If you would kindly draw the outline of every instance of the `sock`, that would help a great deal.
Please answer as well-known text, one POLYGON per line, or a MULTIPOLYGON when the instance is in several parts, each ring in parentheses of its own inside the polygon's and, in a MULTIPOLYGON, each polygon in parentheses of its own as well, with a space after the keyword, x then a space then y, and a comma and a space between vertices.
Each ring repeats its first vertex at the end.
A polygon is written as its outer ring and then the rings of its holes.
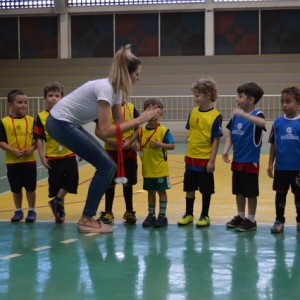
POLYGON ((123 185, 123 193, 125 201, 126 211, 128 212, 132 212, 133 210, 133 200, 132 202, 133 196, 133 190, 132 185, 123 185))
POLYGON ((255 222, 255 215, 248 215, 248 217, 247 217, 251 222, 255 222))
POLYGON ((202 209, 201 216, 208 216, 209 209, 210 205, 211 196, 210 194, 208 195, 202 195, 202 209))
POLYGON ((148 205, 148 213, 152 215, 155 215, 155 205, 148 205))
POLYGON ((33 208, 29 207, 28 210, 29 211, 33 211, 34 213, 35 209, 36 208, 33 208))
POLYGON ((238 212, 238 215, 243 219, 245 219, 245 212, 238 212))
POLYGON ((164 216, 166 215, 167 201, 161 201, 160 199, 159 203, 160 203, 159 215, 164 216))
POLYGON ((115 194, 115 186, 110 186, 105 193, 105 211, 108 212, 112 212, 113 202, 115 194))
POLYGON ((285 221, 284 212, 285 214, 286 199, 287 193, 282 193, 276 192, 275 200, 276 212, 276 220, 280 221, 284 223, 285 221))
POLYGON ((186 215, 192 215, 193 217, 193 209, 194 205, 195 197, 191 198, 187 198, 186 196, 186 215))

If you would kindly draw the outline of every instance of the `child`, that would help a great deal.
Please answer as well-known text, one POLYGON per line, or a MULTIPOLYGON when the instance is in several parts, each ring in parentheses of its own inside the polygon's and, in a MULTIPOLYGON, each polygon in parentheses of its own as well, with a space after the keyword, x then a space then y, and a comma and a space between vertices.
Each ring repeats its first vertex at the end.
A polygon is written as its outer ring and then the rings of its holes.
MULTIPOLYGON (((136 141, 138 130, 138 128, 128 131, 123 133, 122 138, 122 148, 124 163, 124 168, 127 180, 129 181, 125 184, 123 184, 123 194, 125 201, 126 211, 123 216, 123 218, 127 224, 135 224, 137 220, 135 213, 133 210, 133 187, 137 182, 137 154, 134 145, 136 141)), ((115 183, 114 178, 113 180, 105 193, 105 211, 101 212, 100 216, 100 220, 104 223, 110 223, 114 221, 114 216, 112 210, 115 193, 115 183)), ((126 101, 126 97, 123 96, 122 103, 122 110, 124 121, 127 121, 135 118, 139 116, 139 114, 135 107, 132 103, 126 101)), ((118 152, 117 150, 118 146, 116 138, 108 138, 104 139, 105 143, 104 148, 115 162, 118 163, 118 152)), ((112 124, 114 124, 113 117, 112 119, 112 124)))
POLYGON ((199 219, 195 226, 200 227, 204 227, 210 225, 209 211, 211 196, 214 192, 214 180, 215 162, 221 135, 222 137, 222 116, 219 111, 214 108, 214 103, 218 97, 216 83, 210 79, 200 79, 193 84, 191 89, 196 107, 192 109, 187 122, 186 127, 189 131, 187 148, 185 158, 184 189, 186 193, 186 210, 184 216, 176 223, 179 225, 187 225, 194 222, 194 211, 195 191, 199 190, 202 195, 202 211, 199 219))
POLYGON ((52 107, 64 96, 64 88, 59 82, 54 82, 45 85, 44 90, 44 100, 46 105, 46 109, 38 114, 34 131, 37 142, 37 147, 41 162, 48 170, 49 177, 48 178, 49 192, 48 196, 53 199, 48 202, 49 205, 54 215, 56 223, 63 223, 65 219, 64 200, 67 193, 77 194, 77 190, 79 177, 78 172, 78 166, 75 154, 71 151, 57 142, 49 136, 45 129, 46 120, 52 107))
POLYGON ((225 224, 229 228, 236 228, 237 231, 244 231, 256 230, 256 223, 255 218, 257 203, 257 198, 259 194, 259 185, 258 181, 260 153, 262 142, 262 131, 265 130, 265 121, 263 113, 254 107, 262 97, 264 93, 261 87, 252 81, 241 85, 237 89, 237 107, 233 112, 233 116, 226 128, 231 132, 227 135, 222 157, 224 162, 230 163, 228 152, 233 144, 233 160, 231 165, 232 175, 232 192, 236 197, 236 202, 238 214, 230 221, 225 224), (245 218, 246 197, 248 200, 248 217, 245 218))
POLYGON ((5 156, 5 161, 7 168, 7 174, 15 205, 16 210, 13 217, 11 218, 11 222, 18 222, 23 219, 22 200, 23 200, 22 187, 25 187, 28 205, 28 214, 25 220, 27 223, 36 221, 35 203, 36 201, 36 188, 37 174, 36 161, 34 151, 36 149, 36 145, 33 134, 34 122, 34 118, 28 115, 26 115, 28 106, 28 99, 25 93, 20 90, 11 90, 7 97, 9 106, 12 114, 3 118, 0 123, 0 147, 6 151, 5 156))
POLYGON ((299 113, 300 101, 300 89, 296 87, 287 87, 281 91, 281 105, 284 115, 275 120, 270 134, 269 141, 271 144, 270 148, 269 163, 267 171, 269 177, 273 178, 273 165, 275 159, 275 170, 273 184, 273 188, 276 192, 275 201, 276 215, 276 219, 271 231, 273 233, 279 233, 283 231, 284 227, 285 219, 284 215, 285 211, 287 193, 290 185, 291 191, 294 195, 294 200, 296 211, 297 230, 300 231, 300 187, 297 182, 300 171, 300 117, 299 113))
POLYGON ((166 190, 170 189, 169 172, 167 157, 167 150, 174 150, 175 146, 175 141, 169 129, 163 125, 159 123, 159 120, 162 115, 163 104, 161 100, 157 98, 148 98, 144 103, 144 111, 152 107, 157 107, 161 109, 160 116, 154 117, 144 126, 140 129, 139 138, 139 146, 140 152, 139 152, 142 163, 143 189, 148 191, 148 215, 142 224, 145 227, 156 227, 158 228, 168 226, 168 221, 166 216, 167 200, 167 195, 166 190), (155 214, 156 197, 157 192, 159 196, 159 212, 157 220, 155 214))

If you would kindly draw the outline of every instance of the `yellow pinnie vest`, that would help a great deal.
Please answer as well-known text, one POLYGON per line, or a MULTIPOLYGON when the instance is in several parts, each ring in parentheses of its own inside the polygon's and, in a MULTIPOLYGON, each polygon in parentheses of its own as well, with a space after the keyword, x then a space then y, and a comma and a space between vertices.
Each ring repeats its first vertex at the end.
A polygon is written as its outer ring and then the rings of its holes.
MULTIPOLYGON (((34 118, 30 116, 26 115, 22 118, 13 118, 10 116, 4 117, 2 120, 6 133, 8 146, 9 145, 14 148, 18 148, 21 150, 27 149, 33 145, 34 139, 33 131, 34 123, 34 118)), ((5 151, 5 163, 8 164, 30 162, 35 162, 36 160, 34 152, 29 156, 18 158, 13 154, 11 152, 5 151)))
POLYGON ((220 114, 220 112, 214 108, 210 110, 205 112, 199 111, 199 107, 195 107, 190 113, 189 122, 190 130, 189 128, 188 143, 186 152, 186 156, 193 158, 202 159, 209 159, 211 154, 212 146, 212 128, 214 123, 216 119, 220 114))
POLYGON ((45 156, 51 158, 51 157, 56 158, 65 157, 69 156, 74 153, 73 152, 64 146, 60 144, 52 138, 50 137, 45 128, 46 124, 46 120, 49 114, 49 112, 45 110, 38 114, 45 131, 46 140, 45 147, 45 156))
MULTIPOLYGON (((124 117, 124 122, 131 120, 134 118, 134 106, 132 103, 128 102, 127 104, 127 102, 120 108, 122 108, 122 112, 124 117)), ((134 132, 134 129, 129 130, 129 131, 122 133, 122 138, 127 139, 131 138, 134 132)), ((104 147, 107 150, 115 150, 117 149, 110 144, 105 142, 104 147)), ((111 121, 113 125, 114 123, 114 121, 112 115, 112 111, 111 114, 111 121)), ((115 137, 114 139, 116 139, 115 137)))
POLYGON ((150 146, 150 142, 151 141, 147 142, 151 137, 151 140, 155 140, 163 142, 165 135, 169 129, 164 126, 160 124, 157 128, 155 133, 153 134, 155 129, 148 130, 144 125, 141 130, 142 130, 142 134, 140 134, 140 139, 142 135, 142 139, 140 141, 140 146, 142 147, 140 156, 142 163, 142 173, 143 177, 148 178, 156 178, 165 177, 169 176, 169 171, 167 159, 167 150, 159 149, 152 149, 150 146))

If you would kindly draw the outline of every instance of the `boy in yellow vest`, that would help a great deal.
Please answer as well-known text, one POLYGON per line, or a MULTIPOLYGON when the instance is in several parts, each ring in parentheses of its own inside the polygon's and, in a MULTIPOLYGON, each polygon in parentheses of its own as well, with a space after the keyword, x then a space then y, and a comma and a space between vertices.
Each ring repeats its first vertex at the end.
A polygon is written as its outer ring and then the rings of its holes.
MULTIPOLYGON (((166 215, 167 199, 167 194, 166 190, 171 188, 169 177, 169 171, 167 159, 167 150, 174 150, 175 146, 175 141, 169 129, 158 122, 160 118, 154 117, 147 124, 140 129, 139 138, 139 142, 140 156, 142 163, 143 189, 148 191, 148 215, 143 223, 143 227, 154 227, 158 228, 167 226, 168 222, 166 215), (156 199, 156 192, 159 196, 159 212, 157 220, 155 214, 156 199)), ((144 110, 155 106, 163 110, 163 104, 161 100, 157 98, 149 98, 144 103, 144 110)))
MULTIPOLYGON (((123 216, 126 224, 135 224, 137 220, 136 213, 133 208, 133 187, 137 182, 137 171, 138 167, 137 162, 137 154, 135 145, 138 131, 138 127, 122 133, 122 148, 124 163, 124 170, 128 182, 123 184, 123 194, 125 202, 126 210, 123 216)), ((106 224, 112 223, 114 220, 114 215, 112 210, 115 194, 115 178, 113 180, 105 193, 105 211, 101 211, 99 220, 106 224)), ((138 117, 139 113, 133 104, 127 101, 123 95, 122 102, 122 110, 124 121, 128 121, 138 117)), ((118 143, 115 137, 108 138, 104 139, 104 148, 115 162, 118 163, 118 143)), ((114 122, 111 114, 112 125, 114 122)))
POLYGON ((12 193, 16 210, 13 217, 11 218, 11 222, 18 222, 23 219, 24 216, 22 208, 22 203, 23 197, 22 188, 25 187, 28 205, 28 214, 25 220, 27 223, 36 221, 35 203, 36 201, 36 186, 37 176, 36 159, 34 153, 36 146, 34 139, 33 128, 34 130, 34 118, 26 114, 28 107, 28 99, 25 93, 20 90, 11 90, 8 94, 7 98, 11 113, 11 115, 3 118, 0 123, 0 146, 5 152, 5 161, 7 168, 7 175, 12 193))
POLYGON ((193 210, 194 212, 195 191, 199 190, 202 195, 202 210, 199 219, 196 224, 197 227, 204 227, 210 225, 209 211, 211 196, 214 192, 214 180, 215 162, 221 135, 222 137, 222 117, 219 111, 214 108, 214 103, 218 98, 216 83, 210 79, 200 79, 194 83, 191 90, 193 95, 196 106, 190 113, 186 127, 189 131, 187 148, 185 158, 184 190, 186 193, 186 210, 184 216, 178 221, 178 225, 186 225, 193 222, 194 218, 193 210))
POLYGON ((48 170, 49 198, 54 198, 48 202, 48 203, 54 215, 56 223, 63 223, 65 219, 65 213, 64 204, 65 196, 69 193, 77 194, 78 183, 79 179, 78 170, 78 166, 76 156, 74 153, 51 138, 45 129, 46 120, 52 107, 60 100, 61 100, 64 94, 64 87, 58 82, 45 84, 44 91, 44 99, 46 106, 46 110, 44 110, 38 114, 34 131, 37 142, 37 147, 41 162, 48 170))

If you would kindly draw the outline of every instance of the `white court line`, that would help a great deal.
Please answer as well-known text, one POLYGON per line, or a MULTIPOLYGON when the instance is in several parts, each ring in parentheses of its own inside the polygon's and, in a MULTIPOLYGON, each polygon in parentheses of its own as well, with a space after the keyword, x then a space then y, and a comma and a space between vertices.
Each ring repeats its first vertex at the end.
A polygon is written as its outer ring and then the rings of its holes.
POLYGON ((17 257, 22 256, 22 254, 17 253, 13 253, 15 254, 11 254, 6 256, 1 257, 1 259, 9 259, 17 257))
POLYGON ((66 244, 71 243, 79 240, 77 239, 66 239, 68 240, 64 240, 59 243, 61 243, 66 244))
POLYGON ((31 249, 34 251, 38 251, 36 252, 46 250, 52 247, 50 246, 42 246, 37 248, 31 249))

